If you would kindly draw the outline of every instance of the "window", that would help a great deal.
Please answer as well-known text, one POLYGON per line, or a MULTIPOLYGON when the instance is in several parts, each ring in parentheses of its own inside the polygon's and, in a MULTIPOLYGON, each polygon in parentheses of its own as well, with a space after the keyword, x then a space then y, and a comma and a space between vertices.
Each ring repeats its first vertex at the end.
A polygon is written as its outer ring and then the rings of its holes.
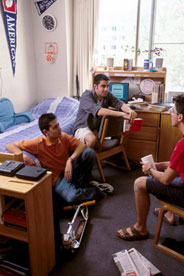
POLYGON ((156 14, 155 32, 154 41, 154 47, 160 47, 164 49, 163 55, 164 61, 164 66, 167 67, 167 83, 166 87, 167 91, 184 91, 184 80, 183 76, 184 68, 184 49, 183 51, 184 45, 184 1, 180 0, 174 0, 176 1, 168 0, 163 0, 161 1, 157 1, 156 14))
MULTIPOLYGON (((100 0, 99 27, 98 61, 98 65, 106 65, 106 61, 108 57, 114 57, 114 66, 123 66, 123 58, 133 58, 134 60, 134 65, 143 67, 144 59, 148 57, 148 53, 144 53, 144 50, 154 49, 156 47, 165 49, 160 57, 164 58, 163 66, 167 68, 167 75, 166 92, 171 91, 184 91, 184 80, 183 76, 184 68, 184 53, 183 49, 184 43, 184 0, 132 0, 127 1, 121 0, 100 0), (137 12, 139 2, 140 4, 139 21, 139 26, 137 26, 137 12), (138 40, 138 49, 140 49, 141 55, 136 54, 136 37, 138 40), (151 32, 151 24, 153 24, 153 32, 151 32), (154 10, 151 3, 155 3, 154 10), (134 58, 137 55, 137 59, 134 58)), ((153 55, 152 60, 154 64, 157 56, 153 55)))

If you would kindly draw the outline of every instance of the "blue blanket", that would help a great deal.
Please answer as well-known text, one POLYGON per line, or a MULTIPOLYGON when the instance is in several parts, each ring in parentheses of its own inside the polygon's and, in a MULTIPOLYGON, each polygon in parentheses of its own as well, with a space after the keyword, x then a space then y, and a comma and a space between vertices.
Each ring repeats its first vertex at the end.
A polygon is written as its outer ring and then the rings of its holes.
POLYGON ((38 120, 41 114, 50 112, 54 113, 57 117, 57 119, 60 124, 62 131, 72 135, 73 130, 75 121, 79 106, 79 102, 73 98, 63 97, 56 98, 49 98, 43 101, 39 104, 27 111, 34 116, 34 121, 27 123, 20 124, 7 129, 4 133, 0 134, 0 152, 6 152, 5 147, 7 143, 16 142, 21 140, 25 140, 34 138, 42 135, 38 125, 38 120))

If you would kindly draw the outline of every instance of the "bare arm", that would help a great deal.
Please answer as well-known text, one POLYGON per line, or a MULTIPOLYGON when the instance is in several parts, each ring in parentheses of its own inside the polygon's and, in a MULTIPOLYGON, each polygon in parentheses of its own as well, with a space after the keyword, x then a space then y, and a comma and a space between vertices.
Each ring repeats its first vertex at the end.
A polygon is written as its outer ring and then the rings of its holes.
POLYGON ((155 163, 155 165, 157 169, 157 170, 162 171, 163 171, 167 169, 169 165, 169 161, 165 161, 163 162, 155 163))
POLYGON ((78 158, 87 146, 84 143, 80 142, 80 143, 70 157, 72 159, 68 159, 66 163, 64 174, 65 179, 68 181, 70 181, 72 178, 72 162, 78 158))
POLYGON ((149 170, 150 172, 150 174, 155 178, 165 185, 169 185, 174 179, 178 174, 178 172, 168 167, 167 168, 164 172, 158 171, 153 169, 150 164, 148 164, 141 162, 142 166, 142 169, 143 173, 147 175, 149 170))
MULTIPOLYGON (((6 147, 7 151, 11 153, 21 153, 22 151, 18 145, 18 142, 14 142, 14 143, 7 144, 6 147)), ((25 154, 23 152, 23 159, 25 164, 28 165, 32 166, 36 166, 36 164, 34 160, 25 154)))
POLYGON ((133 124, 134 120, 137 116, 137 113, 131 109, 130 108, 127 104, 124 103, 121 107, 121 110, 126 113, 130 114, 130 123, 133 124))
POLYGON ((97 113, 98 116, 109 116, 118 117, 122 117, 126 119, 130 120, 131 116, 131 114, 129 113, 119 111, 115 111, 110 109, 102 108, 100 108, 97 113))

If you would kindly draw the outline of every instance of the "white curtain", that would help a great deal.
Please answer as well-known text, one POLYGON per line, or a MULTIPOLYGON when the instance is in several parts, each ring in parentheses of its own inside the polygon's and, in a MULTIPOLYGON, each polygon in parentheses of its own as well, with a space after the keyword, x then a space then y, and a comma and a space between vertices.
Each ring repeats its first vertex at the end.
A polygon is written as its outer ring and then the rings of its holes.
POLYGON ((79 96, 87 89, 91 89, 91 77, 92 75, 90 71, 91 67, 93 64, 93 55, 96 50, 98 36, 99 0, 73 0, 73 11, 74 19, 73 24, 74 22, 73 29, 73 96, 77 95, 77 89, 76 80, 78 77, 79 87, 79 96))

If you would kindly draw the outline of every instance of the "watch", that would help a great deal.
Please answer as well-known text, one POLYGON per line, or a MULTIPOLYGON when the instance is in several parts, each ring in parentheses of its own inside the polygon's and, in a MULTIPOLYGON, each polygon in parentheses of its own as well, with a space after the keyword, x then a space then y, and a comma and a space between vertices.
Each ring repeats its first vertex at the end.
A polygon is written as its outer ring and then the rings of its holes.
POLYGON ((72 163, 74 161, 72 157, 69 157, 68 160, 70 160, 72 163))
POLYGON ((154 168, 152 166, 147 170, 148 176, 151 176, 151 171, 150 170, 154 168))
POLYGON ((56 20, 54 16, 49 14, 47 14, 43 16, 42 19, 42 26, 48 31, 52 31, 56 28, 57 22, 56 24, 56 20))

